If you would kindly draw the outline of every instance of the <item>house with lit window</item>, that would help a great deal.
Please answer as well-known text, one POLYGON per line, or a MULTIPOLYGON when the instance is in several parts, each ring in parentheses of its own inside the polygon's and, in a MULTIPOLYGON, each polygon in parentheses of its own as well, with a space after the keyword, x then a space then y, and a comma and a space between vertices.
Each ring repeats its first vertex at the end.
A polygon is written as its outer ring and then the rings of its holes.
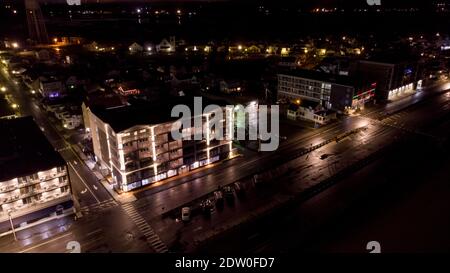
MULTIPOLYGON (((125 192, 193 170, 230 157, 233 151, 231 140, 221 140, 213 138, 215 132, 206 129, 212 114, 206 113, 201 115, 202 127, 200 131, 194 127, 182 128, 183 139, 174 139, 171 133, 172 127, 178 119, 171 117, 171 107, 180 104, 193 106, 193 100, 179 97, 166 103, 150 104, 146 102, 136 102, 129 105, 108 108, 100 107, 87 108, 85 114, 89 120, 90 132, 96 161, 103 168, 109 169, 115 189, 120 192, 125 192), (194 140, 194 135, 198 134, 206 131, 206 138, 203 134, 200 140, 194 140), (192 140, 188 140, 188 136, 192 136, 192 140)), ((228 121, 222 120, 225 137, 229 131, 229 118, 228 121)), ((224 107, 224 115, 228 114, 224 107)))
POLYGON ((38 91, 43 98, 51 98, 49 99, 63 97, 65 94, 65 88, 61 80, 60 80, 55 77, 39 77, 39 86, 38 91))
POLYGON ((244 92, 244 88, 242 82, 238 80, 224 80, 226 79, 219 81, 219 88, 220 92, 228 94, 239 94, 244 92))
POLYGON ((312 122, 316 124, 322 125, 327 124, 331 122, 337 118, 335 111, 325 109, 317 102, 303 100, 298 104, 290 104, 287 110, 287 118, 291 120, 302 120, 312 122))
POLYGON ((34 221, 54 215, 73 211, 73 206, 70 181, 67 164, 57 151, 53 148, 34 121, 32 117, 25 117, 6 120, 0 120, 0 163, 0 231, 5 231, 11 228, 11 224, 16 227, 22 224, 34 221))

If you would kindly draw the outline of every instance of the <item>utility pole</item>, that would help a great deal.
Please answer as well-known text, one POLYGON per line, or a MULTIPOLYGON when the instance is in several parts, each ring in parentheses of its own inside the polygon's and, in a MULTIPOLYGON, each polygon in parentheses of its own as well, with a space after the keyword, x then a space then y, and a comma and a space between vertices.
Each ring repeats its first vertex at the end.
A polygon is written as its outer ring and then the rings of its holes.
POLYGON ((13 234, 15 242, 16 240, 17 242, 17 238, 16 235, 15 230, 12 219, 11 214, 12 211, 10 210, 9 209, 8 214, 9 218, 11 227, 12 229, 13 234))

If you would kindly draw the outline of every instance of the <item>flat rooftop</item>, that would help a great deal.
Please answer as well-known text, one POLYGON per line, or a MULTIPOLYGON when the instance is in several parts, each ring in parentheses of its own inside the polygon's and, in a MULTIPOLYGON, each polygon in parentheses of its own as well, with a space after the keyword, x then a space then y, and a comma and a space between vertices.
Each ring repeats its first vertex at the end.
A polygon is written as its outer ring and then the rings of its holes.
POLYGON ((0 182, 9 180, 15 178, 29 175, 56 167, 65 165, 66 163, 59 153, 54 149, 40 129, 34 121, 32 117, 25 117, 6 120, 0 120, 0 153, 0 182))
POLYGON ((281 70, 277 73, 280 75, 285 75, 292 76, 319 81, 336 84, 348 86, 354 86, 356 82, 354 78, 347 76, 330 74, 328 73, 311 70, 301 69, 294 69, 292 70, 281 70))
MULTIPOLYGON (((150 102, 135 100, 137 101, 129 101, 130 105, 107 108, 101 107, 94 107, 90 109, 99 119, 111 126, 113 130, 117 133, 138 125, 155 125, 178 120, 180 117, 171 117, 171 112, 173 107, 180 104, 188 106, 191 110, 192 116, 194 113, 194 97, 175 97, 168 100, 157 102, 150 102)), ((202 112, 205 106, 212 104, 223 106, 227 105, 226 101, 218 100, 214 100, 203 98, 202 103, 202 112)))
POLYGON ((418 58, 406 52, 396 51, 391 51, 387 52, 379 52, 375 53, 366 60, 361 60, 362 62, 366 61, 367 62, 372 62, 388 64, 395 64, 406 63, 417 62, 418 58))

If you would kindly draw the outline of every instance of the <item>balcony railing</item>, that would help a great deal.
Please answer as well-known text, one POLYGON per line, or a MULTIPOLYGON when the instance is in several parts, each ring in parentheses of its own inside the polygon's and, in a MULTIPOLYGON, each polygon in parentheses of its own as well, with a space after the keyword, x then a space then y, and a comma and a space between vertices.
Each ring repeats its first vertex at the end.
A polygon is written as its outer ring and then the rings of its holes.
POLYGON ((53 194, 39 200, 34 200, 30 203, 26 204, 19 204, 8 208, 4 208, 2 213, 1 211, 0 213, 0 217, 2 215, 8 215, 7 211, 14 212, 25 209, 38 206, 45 203, 69 195, 69 191, 66 192, 53 194))
POLYGON ((20 193, 0 198, 0 205, 14 202, 21 199, 33 196, 37 194, 49 191, 69 185, 68 184, 68 180, 66 180, 62 183, 52 184, 53 185, 45 186, 40 189, 33 189, 26 193, 20 194, 20 193))
POLYGON ((0 193, 4 193, 9 192, 22 188, 37 184, 54 179, 58 178, 62 176, 67 175, 67 172, 61 172, 56 174, 40 178, 41 179, 31 179, 26 182, 22 182, 17 184, 9 185, 0 187, 0 193))

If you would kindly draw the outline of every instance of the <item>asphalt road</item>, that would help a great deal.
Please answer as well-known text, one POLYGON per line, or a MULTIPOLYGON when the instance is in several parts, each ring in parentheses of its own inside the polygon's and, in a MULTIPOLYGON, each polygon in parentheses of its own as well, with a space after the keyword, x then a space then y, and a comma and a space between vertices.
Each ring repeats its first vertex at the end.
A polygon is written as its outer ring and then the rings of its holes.
MULTIPOLYGON (((207 253, 224 253, 238 249, 242 253, 269 252, 367 252, 366 245, 371 240, 381 240, 385 252, 408 251, 436 251, 449 250, 445 243, 450 241, 445 227, 449 227, 446 215, 449 209, 443 193, 433 192, 431 184, 448 191, 446 184, 449 162, 448 154, 440 150, 439 139, 450 136, 448 117, 450 113, 450 95, 446 93, 403 111, 383 120, 382 129, 373 132, 371 143, 376 145, 373 140, 380 139, 379 145, 386 145, 389 139, 401 133, 416 140, 402 149, 388 153, 372 164, 351 175, 325 191, 321 192, 302 204, 286 211, 280 211, 276 217, 264 219, 203 246, 200 251, 207 253), (430 133, 435 131, 433 126, 438 126, 440 135, 430 133), (415 208, 418 214, 408 210, 408 208, 415 208), (412 197, 407 195, 413 188, 412 197), (394 208, 394 212, 389 212, 390 206, 394 208), (440 159, 442 155, 447 156, 445 160, 440 159), (438 147, 428 146, 431 142, 438 147), (428 183, 431 176, 434 182, 428 183), (432 201, 424 204, 423 200, 432 201), (440 198, 434 201, 433 196, 440 198), (442 174, 435 174, 436 170, 442 174), (277 225, 270 226, 270 222, 277 225)), ((300 185, 308 183, 303 170, 299 176, 290 177, 290 183, 300 185)), ((348 147, 351 155, 357 155, 358 149, 348 147)), ((338 150, 334 149, 326 152, 342 155, 338 150)), ((367 135, 363 135, 364 142, 370 140, 367 135)), ((357 142, 354 138, 346 144, 357 142)), ((191 231, 201 231, 192 227, 191 231)), ((302 167, 302 161, 297 166, 302 167)), ((290 189, 284 192, 294 191, 290 189)))

